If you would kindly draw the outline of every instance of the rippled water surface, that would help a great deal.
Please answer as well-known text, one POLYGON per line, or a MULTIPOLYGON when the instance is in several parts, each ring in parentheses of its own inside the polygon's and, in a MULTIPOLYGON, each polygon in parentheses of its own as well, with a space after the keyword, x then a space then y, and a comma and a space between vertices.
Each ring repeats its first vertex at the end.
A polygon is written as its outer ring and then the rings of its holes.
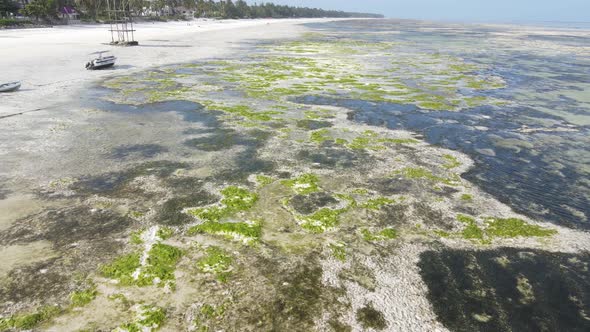
POLYGON ((325 105, 340 105, 350 109, 349 118, 359 122, 396 129, 405 129, 420 132, 428 142, 468 153, 476 162, 476 167, 465 176, 519 211, 536 218, 544 219, 572 227, 590 227, 590 113, 590 35, 573 30, 557 32, 546 31, 542 28, 455 26, 442 27, 402 22, 365 23, 359 22, 355 24, 332 23, 313 26, 324 31, 350 36, 359 40, 403 42, 402 52, 450 53, 470 63, 485 64, 488 71, 501 77, 507 84, 500 89, 480 91, 478 95, 502 98, 507 104, 493 107, 484 105, 455 112, 443 110, 434 112, 414 107, 400 108, 398 104, 355 100, 351 97, 342 99, 310 97, 300 99, 303 103, 325 105))

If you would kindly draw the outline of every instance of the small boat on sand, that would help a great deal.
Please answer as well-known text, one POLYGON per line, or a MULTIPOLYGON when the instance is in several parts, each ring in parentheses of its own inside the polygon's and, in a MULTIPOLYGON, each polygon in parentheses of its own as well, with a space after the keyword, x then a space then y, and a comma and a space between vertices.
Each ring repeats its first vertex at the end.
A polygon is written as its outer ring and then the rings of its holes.
POLYGON ((21 86, 21 82, 17 81, 18 82, 12 82, 1 84, 0 85, 0 92, 10 92, 18 90, 21 86))
POLYGON ((106 68, 111 67, 115 64, 116 58, 115 56, 109 55, 103 56, 103 54, 109 52, 107 51, 98 51, 100 52, 95 52, 90 54, 98 54, 97 58, 93 59, 86 63, 85 67, 89 70, 103 69, 106 68))

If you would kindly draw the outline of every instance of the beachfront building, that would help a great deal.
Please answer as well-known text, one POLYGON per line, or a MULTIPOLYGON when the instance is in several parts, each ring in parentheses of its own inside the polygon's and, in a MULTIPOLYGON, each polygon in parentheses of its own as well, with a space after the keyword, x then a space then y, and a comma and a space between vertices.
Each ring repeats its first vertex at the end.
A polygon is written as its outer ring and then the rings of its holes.
POLYGON ((59 15, 58 13, 59 18, 60 18, 68 24, 78 24, 82 21, 80 21, 80 16, 76 9, 71 6, 64 6, 59 9, 59 15))

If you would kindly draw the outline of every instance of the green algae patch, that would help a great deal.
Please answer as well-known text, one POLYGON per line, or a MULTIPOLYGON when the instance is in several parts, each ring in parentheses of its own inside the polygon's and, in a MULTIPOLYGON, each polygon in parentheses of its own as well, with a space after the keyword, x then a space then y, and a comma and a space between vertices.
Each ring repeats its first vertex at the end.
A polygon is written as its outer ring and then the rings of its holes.
POLYGON ((174 231, 172 228, 168 227, 162 227, 158 229, 156 233, 156 236, 162 240, 164 240, 168 239, 174 235, 174 231))
POLYGON ((434 176, 430 171, 423 168, 413 168, 407 167, 398 172, 403 175, 405 177, 411 179, 427 179, 435 181, 439 181, 441 178, 434 176))
POLYGON ((229 239, 241 242, 248 245, 258 243, 262 235, 262 221, 250 222, 226 222, 228 223, 212 222, 209 221, 202 224, 191 227, 188 232, 189 235, 201 233, 221 235, 229 239))
POLYGON ((42 323, 48 321, 62 313, 62 309, 58 306, 45 306, 33 313, 14 315, 8 318, 0 318, 0 330, 4 331, 9 329, 26 330, 30 330, 36 327, 42 323))
POLYGON ((395 239, 398 237, 398 233, 395 229, 391 228, 386 228, 376 233, 374 233, 367 229, 361 229, 361 234, 364 240, 370 242, 379 241, 383 241, 395 239))
POLYGON ((362 229, 361 232, 361 234, 364 240, 367 241, 373 241, 374 239, 374 237, 370 230, 366 229, 362 229))
POLYGON ((203 316, 209 319, 214 318, 220 318, 224 316, 225 312, 225 307, 224 305, 218 306, 214 306, 209 304, 206 304, 202 305, 199 311, 203 316))
POLYGON ((143 241, 141 237, 143 230, 140 230, 136 231, 131 234, 130 241, 133 244, 140 245, 144 242, 143 241))
POLYGON ((304 111, 304 113, 305 119, 312 120, 326 119, 334 117, 334 116, 331 111, 322 109, 318 110, 308 110, 304 111))
POLYGON ((503 82, 484 79, 477 77, 470 77, 467 81, 467 87, 471 89, 478 90, 488 90, 501 89, 506 87, 505 83, 503 82))
POLYGON ((356 188, 352 190, 353 195, 354 194, 361 195, 368 195, 369 193, 369 191, 367 189, 363 188, 356 188))
POLYGON ((382 138, 384 139, 380 139, 379 142, 383 143, 402 144, 416 144, 420 143, 418 140, 410 138, 382 138))
POLYGON ((134 210, 129 212, 129 216, 130 216, 135 219, 138 219, 144 216, 145 215, 143 212, 139 211, 136 211, 134 210))
POLYGON ((461 164, 458 160, 458 159, 451 155, 447 154, 443 155, 443 157, 446 161, 446 163, 442 166, 447 169, 452 169, 457 167, 461 165, 461 164))
POLYGON ((176 265, 182 256, 182 250, 172 246, 160 243, 155 243, 148 252, 148 256, 146 261, 146 265, 141 268, 136 282, 138 286, 146 286, 156 284, 159 286, 163 286, 172 283, 175 279, 174 273, 176 265))
POLYGON ((310 141, 314 142, 318 144, 322 144, 323 142, 333 140, 333 139, 334 138, 329 135, 329 130, 327 129, 318 129, 320 130, 313 131, 310 135, 310 141))
POLYGON ((343 242, 339 241, 337 242, 329 244, 329 248, 333 257, 338 260, 342 262, 346 262, 346 244, 343 242))
POLYGON ((232 269, 231 265, 233 261, 233 257, 227 252, 221 248, 216 246, 210 246, 205 251, 205 256, 200 259, 197 263, 197 267, 203 272, 213 274, 218 281, 222 282, 226 282, 230 275, 232 269))
MULTIPOLYGON (((151 89, 145 92, 147 96, 147 101, 151 103, 161 102, 161 101, 173 99, 181 97, 184 93, 190 90, 188 87, 179 87, 175 88, 171 88, 171 90, 165 90, 151 89)), ((168 85, 166 88, 170 88, 168 85)))
POLYGON ((519 237, 544 237, 551 236, 557 233, 556 230, 544 228, 536 225, 531 225, 520 219, 514 218, 503 219, 499 218, 487 218, 486 221, 487 226, 486 231, 487 234, 492 237, 510 238, 519 237))
POLYGON ((439 111, 446 110, 453 107, 448 104, 442 102, 430 101, 425 101, 423 102, 419 102, 418 104, 422 109, 435 110, 439 111))
POLYGON ((260 187, 264 187, 271 184, 275 181, 275 179, 269 176, 259 174, 255 176, 255 180, 259 188, 260 187))
POLYGON ((226 209, 229 213, 234 213, 247 210, 253 207, 258 199, 258 195, 247 190, 246 189, 234 186, 230 186, 223 189, 221 192, 224 197, 221 202, 221 203, 225 205, 226 209))
POLYGON ((475 218, 464 215, 458 215, 456 219, 466 225, 460 234, 461 237, 467 239, 477 241, 483 244, 489 244, 495 238, 535 237, 545 237, 552 236, 558 232, 555 230, 545 228, 535 225, 531 225, 520 219, 514 218, 500 219, 502 218, 485 218, 485 227, 478 226, 475 218))
POLYGON ((132 253, 127 255, 122 256, 114 260, 112 263, 102 266, 100 270, 103 276, 111 279, 118 280, 120 284, 125 286, 134 284, 135 280, 132 275, 140 266, 140 253, 132 253))
POLYGON ((89 285, 91 286, 85 289, 73 292, 70 296, 71 307, 81 307, 86 305, 96 298, 98 292, 95 285, 89 285))
MULTIPOLYGON (((290 42, 267 47, 264 52, 236 61, 212 61, 202 65, 169 67, 159 71, 152 71, 147 74, 122 77, 106 80, 104 86, 119 90, 122 99, 134 102, 152 102, 185 98, 200 101, 210 109, 217 110, 255 122, 274 121, 276 112, 252 110, 248 99, 260 99, 276 102, 284 102, 290 97, 314 94, 337 96, 347 93, 355 99, 403 104, 414 104, 420 108, 434 110, 459 110, 466 106, 475 107, 492 102, 491 98, 463 95, 462 90, 466 87, 478 90, 495 89, 506 86, 501 78, 481 74, 486 66, 467 64, 460 58, 448 56, 443 57, 421 53, 395 52, 399 44, 378 42, 362 43, 351 40, 338 41, 328 39, 309 42, 290 42), (219 91, 229 90, 227 85, 231 85, 230 90, 239 92, 243 98, 235 104, 227 105, 222 102, 216 102, 219 91), (215 84, 199 82, 186 86, 185 80, 195 74, 216 80, 215 84), (377 54, 381 66, 378 71, 360 55, 369 53, 377 54), (175 71, 183 68, 183 74, 175 71), (186 69, 193 73, 187 75, 186 69)), ((319 109, 319 112, 307 111, 306 118, 311 119, 325 118, 329 113, 319 109)))
POLYGON ((304 195, 319 191, 319 178, 314 174, 308 173, 300 176, 294 179, 280 181, 282 182, 280 183, 294 190, 298 194, 304 195))
POLYGON ((339 221, 339 217, 346 209, 339 209, 339 210, 327 208, 323 208, 312 214, 307 216, 300 216, 299 219, 301 227, 306 230, 313 233, 322 233, 334 229, 338 225, 339 221))
POLYGON ((312 120, 308 119, 305 119, 301 120, 297 120, 296 123, 297 128, 307 131, 310 130, 314 130, 331 127, 334 125, 331 122, 325 121, 312 120))
POLYGON ((160 243, 155 243, 147 253, 147 257, 145 260, 145 265, 142 265, 140 253, 134 253, 122 256, 116 259, 111 263, 102 267, 101 272, 103 276, 111 279, 118 280, 120 285, 127 286, 131 285, 144 286, 157 284, 159 286, 171 285, 175 279, 174 274, 175 267, 182 255, 182 251, 175 247, 160 243))
POLYGON ((344 143, 348 148, 354 150, 364 150, 362 149, 377 151, 383 150, 387 148, 386 144, 414 144, 419 143, 419 141, 411 138, 386 138, 382 137, 374 131, 370 130, 366 130, 358 136, 353 139, 350 143, 344 143))
POLYGON ((126 331, 130 332, 149 331, 155 331, 162 327, 167 317, 166 310, 160 307, 152 305, 141 305, 137 311, 136 319, 132 322, 124 324, 117 328, 115 331, 126 331))
POLYGON ((254 111, 250 106, 244 105, 233 105, 233 106, 217 104, 208 104, 207 108, 224 112, 230 114, 239 116, 251 121, 265 122, 274 120, 273 115, 282 114, 278 111, 254 111))
POLYGON ((465 99, 466 103, 468 107, 476 107, 485 104, 485 103, 487 100, 487 98, 483 96, 476 96, 474 97, 470 97, 465 99))
POLYGON ((489 243, 489 240, 484 238, 484 232, 477 224, 476 220, 470 216, 462 215, 458 215, 457 220, 465 224, 465 228, 462 230, 461 235, 463 238, 471 240, 478 241, 482 243, 489 243))
POLYGON ((221 201, 222 206, 213 206, 190 209, 186 212, 206 222, 217 222, 224 218, 240 212, 248 210, 254 206, 258 199, 258 195, 249 191, 246 189, 234 186, 230 186, 223 189, 220 193, 224 196, 221 201))
POLYGON ((404 177, 408 179, 423 179, 428 180, 433 182, 442 183, 451 186, 457 185, 458 179, 457 177, 451 178, 447 178, 434 175, 432 172, 424 168, 416 167, 418 168, 407 167, 395 172, 394 174, 400 174, 404 177))
POLYGON ((373 141, 371 138, 367 137, 360 136, 355 138, 354 138, 351 143, 346 146, 350 148, 350 149, 357 150, 367 149, 376 150, 381 150, 385 148, 381 145, 372 145, 373 141))
POLYGON ((152 103, 181 98, 186 93, 191 91, 191 87, 184 86, 175 79, 185 77, 185 75, 172 72, 168 72, 164 71, 152 71, 135 75, 123 76, 107 80, 103 84, 104 87, 118 90, 124 102, 143 103, 152 103))
POLYGON ((395 200, 389 198, 383 197, 380 197, 376 198, 370 199, 363 203, 359 205, 362 209, 363 208, 371 210, 378 210, 383 206, 393 204, 395 203, 395 200))
POLYGON ((471 202, 473 200, 473 196, 470 194, 462 194, 460 198, 463 201, 467 202, 471 202))
POLYGON ((447 238, 451 236, 451 233, 450 233, 446 231, 438 230, 436 230, 432 232, 437 236, 443 238, 447 238))
POLYGON ((344 210, 346 210, 357 207, 358 205, 356 200, 353 196, 349 194, 338 193, 333 195, 335 196, 334 197, 348 202, 348 205, 346 209, 344 210))
POLYGON ((346 139, 340 138, 336 138, 334 141, 335 144, 344 146, 349 142, 346 139))
POLYGON ((378 235, 386 239, 394 239, 398 237, 398 232, 394 229, 390 228, 386 228, 378 233, 378 235))
POLYGON ((206 222, 217 222, 228 214, 226 209, 218 206, 210 206, 212 207, 198 208, 193 209, 186 211, 190 214, 206 222))

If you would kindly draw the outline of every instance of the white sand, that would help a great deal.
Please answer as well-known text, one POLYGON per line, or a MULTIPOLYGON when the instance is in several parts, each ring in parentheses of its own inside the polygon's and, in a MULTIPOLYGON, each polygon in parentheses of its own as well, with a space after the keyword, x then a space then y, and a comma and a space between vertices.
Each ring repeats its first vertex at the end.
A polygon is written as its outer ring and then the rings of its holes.
POLYGON ((137 47, 121 47, 106 45, 111 39, 108 25, 92 25, 62 26, 40 29, 0 30, 0 82, 20 80, 24 84, 18 93, 0 94, 0 116, 41 108, 49 108, 53 105, 70 100, 87 83, 106 75, 123 74, 133 71, 166 64, 186 62, 197 59, 218 57, 228 54, 244 43, 262 39, 295 37, 304 30, 303 23, 331 21, 335 19, 262 19, 258 20, 196 20, 189 22, 147 23, 136 24, 135 38, 141 45, 137 47), (117 65, 113 70, 93 71, 85 70, 84 65, 91 57, 90 52, 108 50, 118 57, 117 65))

